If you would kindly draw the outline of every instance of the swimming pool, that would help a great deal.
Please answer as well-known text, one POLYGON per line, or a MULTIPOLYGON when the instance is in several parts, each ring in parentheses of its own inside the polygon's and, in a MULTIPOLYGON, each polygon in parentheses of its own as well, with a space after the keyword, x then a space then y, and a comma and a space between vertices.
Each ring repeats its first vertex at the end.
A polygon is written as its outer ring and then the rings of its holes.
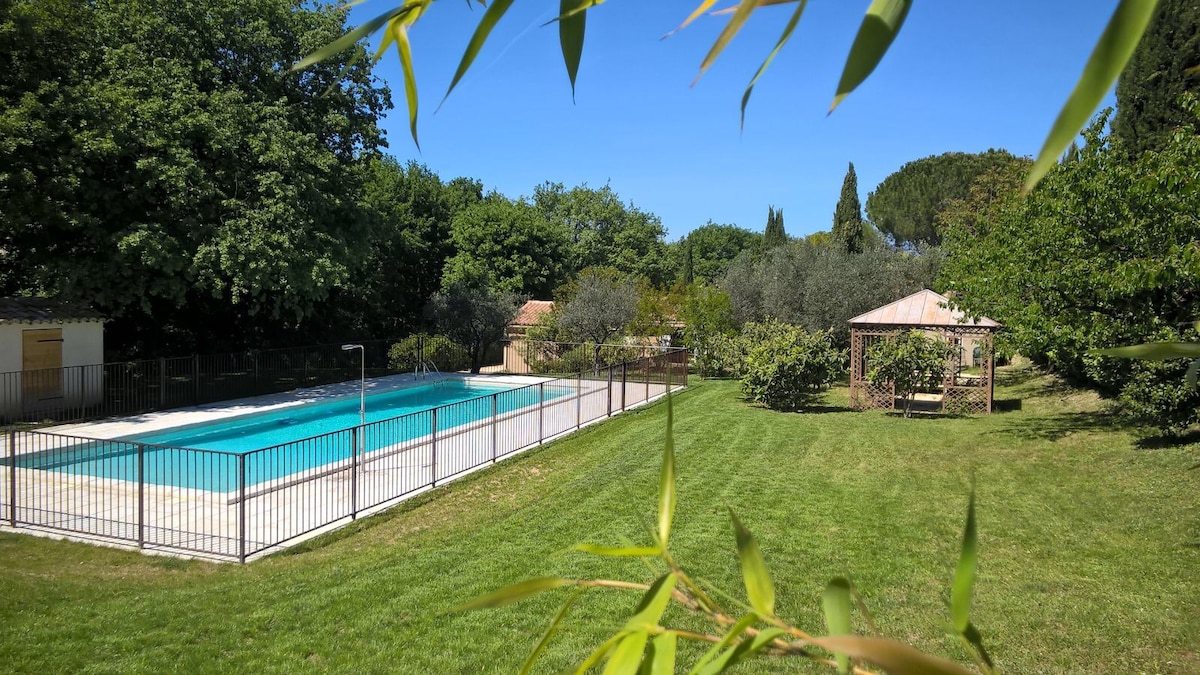
POLYGON ((436 433, 440 434, 496 415, 500 415, 568 394, 564 387, 519 386, 453 379, 366 396, 366 428, 359 440, 359 396, 355 396, 232 417, 212 422, 145 433, 104 442, 82 443, 19 457, 18 466, 93 477, 137 481, 139 474, 149 484, 223 492, 238 490, 244 472, 247 487, 350 459, 357 442, 365 454, 436 433))

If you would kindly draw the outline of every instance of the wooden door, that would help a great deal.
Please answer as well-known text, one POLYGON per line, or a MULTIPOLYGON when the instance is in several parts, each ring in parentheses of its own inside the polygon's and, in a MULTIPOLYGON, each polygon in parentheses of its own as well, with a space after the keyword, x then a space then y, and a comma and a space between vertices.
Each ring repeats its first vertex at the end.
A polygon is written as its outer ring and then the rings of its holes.
POLYGON ((62 345, 62 329, 32 329, 22 331, 22 380, 23 398, 26 407, 39 407, 43 402, 56 401, 63 397, 62 345))

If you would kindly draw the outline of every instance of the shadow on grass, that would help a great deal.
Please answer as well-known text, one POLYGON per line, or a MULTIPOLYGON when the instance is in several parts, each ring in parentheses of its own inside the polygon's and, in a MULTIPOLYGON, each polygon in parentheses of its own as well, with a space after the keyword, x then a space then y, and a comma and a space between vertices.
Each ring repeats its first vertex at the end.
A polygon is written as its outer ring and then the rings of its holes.
POLYGON ((1172 449, 1194 444, 1200 443, 1200 430, 1193 430, 1182 434, 1155 434, 1143 437, 1137 440, 1135 444, 1139 449, 1150 450, 1172 449))
POLYGON ((1009 399, 993 399, 993 413, 1001 413, 1014 412, 1022 410, 1022 399, 1018 398, 1013 398, 1009 399))
POLYGON ((1118 430, 1125 427, 1112 412, 1099 412, 1076 412, 1062 413, 1046 417, 1026 418, 1021 421, 1000 429, 998 432, 1012 435, 1024 439, 1035 440, 1056 441, 1074 433, 1118 430))

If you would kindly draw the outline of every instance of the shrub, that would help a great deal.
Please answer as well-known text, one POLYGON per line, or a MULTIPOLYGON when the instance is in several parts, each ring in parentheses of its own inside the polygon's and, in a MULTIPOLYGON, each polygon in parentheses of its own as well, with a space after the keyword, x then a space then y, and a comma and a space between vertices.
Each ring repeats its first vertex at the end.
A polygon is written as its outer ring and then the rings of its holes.
POLYGON ((903 400, 905 417, 911 417, 911 404, 918 390, 939 385, 945 378, 950 359, 957 348, 945 340, 935 337, 930 337, 918 330, 910 330, 877 342, 867 350, 867 379, 874 384, 894 383, 896 393, 903 400))
POLYGON ((467 348, 442 335, 429 335, 422 333, 408 337, 393 345, 388 351, 389 367, 394 370, 407 371, 418 367, 422 361, 432 361, 440 371, 447 372, 464 370, 472 366, 467 348))
POLYGON ((1185 377, 1188 361, 1175 360, 1164 362, 1137 362, 1132 375, 1121 391, 1120 398, 1124 416, 1135 424, 1156 428, 1162 434, 1169 437, 1178 436, 1200 420, 1200 390, 1190 384, 1185 377))
POLYGON ((746 352, 741 374, 742 392, 751 399, 776 410, 796 410, 802 408, 840 376, 844 369, 845 353, 835 348, 832 331, 828 330, 810 333, 801 327, 771 321, 763 324, 751 323, 744 328, 741 340, 746 352))

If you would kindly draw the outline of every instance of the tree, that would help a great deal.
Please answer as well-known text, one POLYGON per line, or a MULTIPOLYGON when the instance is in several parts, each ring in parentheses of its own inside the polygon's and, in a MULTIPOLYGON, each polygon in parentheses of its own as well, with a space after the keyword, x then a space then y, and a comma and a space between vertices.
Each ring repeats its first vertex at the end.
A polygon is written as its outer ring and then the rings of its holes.
POLYGON ((894 385, 896 395, 902 399, 905 418, 911 417, 911 406, 917 392, 923 389, 939 386, 945 378, 955 347, 941 338, 928 336, 918 330, 910 330, 878 341, 869 348, 866 357, 868 381, 874 384, 883 385, 890 383, 894 385))
MULTIPOLYGON (((1102 132, 1107 116, 1102 114, 1085 134, 1079 158, 1061 165, 1028 198, 1005 192, 1002 175, 989 179, 1000 186, 995 199, 983 199, 963 217, 947 215, 947 246, 950 253, 940 281, 969 314, 988 316, 1004 324, 1011 347, 1076 383, 1093 386, 1103 394, 1123 398, 1141 421, 1155 419, 1163 431, 1172 432, 1200 419, 1195 399, 1182 395, 1184 362, 1175 370, 1144 362, 1115 359, 1092 350, 1144 342, 1173 341, 1189 337, 1200 299, 1195 242, 1200 239, 1200 179, 1194 169, 1200 165, 1200 138, 1191 127, 1180 128, 1160 151, 1146 153, 1132 160, 1102 132), (1178 387, 1180 391, 1162 391, 1159 386, 1178 387)), ((1200 106, 1192 99, 1190 113, 1200 122, 1200 106)), ((991 186, 978 186, 986 196, 991 186)))
POLYGON ((1175 128, 1193 122, 1181 99, 1184 93, 1200 91, 1200 73, 1190 70, 1200 65, 1200 5, 1193 0, 1161 0, 1146 32, 1121 75, 1116 88, 1117 110, 1112 127, 1113 136, 1121 141, 1124 150, 1134 158, 1145 152, 1159 150, 1167 144, 1175 128))
POLYGON ((49 294, 92 305, 114 319, 106 329, 107 347, 151 351, 258 346, 280 334, 304 329, 335 290, 352 276, 370 233, 370 223, 358 206, 370 164, 382 144, 376 119, 390 105, 388 91, 376 84, 362 46, 347 50, 297 75, 287 65, 344 32, 344 13, 277 0, 149 0, 133 3, 110 0, 11 0, 0 4, 0 245, 1 293, 49 294))
POLYGON ((702 376, 709 374, 709 365, 713 350, 721 337, 733 334, 735 329, 729 295, 720 289, 710 285, 700 284, 689 288, 682 307, 683 329, 685 344, 694 350, 698 370, 702 376))
POLYGON ((810 405, 814 398, 826 390, 845 369, 845 352, 835 348, 831 331, 808 332, 801 327, 770 321, 764 324, 748 324, 743 331, 745 362, 740 369, 742 391, 750 399, 775 410, 794 411, 810 405))
POLYGON ((451 240, 457 253, 447 261, 442 278, 443 289, 455 284, 490 285, 497 289, 538 298, 546 298, 567 279, 570 244, 569 233, 562 225, 548 221, 538 209, 528 203, 508 200, 498 195, 493 195, 455 215, 451 227, 451 240))
POLYGON ((784 228, 782 210, 776 211, 773 206, 769 206, 768 218, 762 239, 762 247, 765 253, 776 247, 787 243, 788 239, 786 232, 784 228))
POLYGON ((570 245, 569 272, 574 273, 590 267, 610 267, 625 275, 646 278, 658 285, 664 285, 668 272, 666 261, 665 231, 658 217, 621 201, 618 195, 607 185, 598 190, 582 185, 566 190, 561 183, 545 183, 534 188, 533 203, 548 221, 569 233, 570 245))
POLYGON ((583 271, 573 283, 569 298, 564 301, 558 321, 560 328, 575 340, 593 343, 593 367, 595 374, 599 373, 601 348, 611 338, 622 333, 636 317, 638 306, 638 293, 632 282, 621 278, 615 270, 592 268, 583 271))
POLYGON ((690 238, 685 238, 683 245, 683 257, 682 268, 679 277, 679 281, 686 286, 693 284, 695 275, 694 270, 694 255, 693 244, 690 238))
POLYGON ((691 231, 684 240, 685 255, 690 248, 693 262, 693 280, 708 283, 718 282, 734 258, 744 251, 752 251, 758 249, 762 238, 761 234, 733 225, 717 224, 711 221, 691 231))
POLYGON ((839 247, 849 253, 861 253, 863 249, 863 234, 862 211, 858 194, 857 179, 852 161, 848 167, 833 218, 832 237, 839 247))
POLYGON ((982 153, 950 152, 909 162, 883 180, 876 189, 868 195, 866 206, 867 217, 880 231, 891 238, 897 246, 913 246, 922 242, 935 245, 940 243, 941 237, 935 226, 936 215, 948 201, 965 197, 972 182, 977 176, 996 166, 1021 161, 1006 151, 993 149, 982 153))
POLYGON ((504 338, 507 325, 515 315, 520 305, 520 296, 505 290, 496 290, 482 286, 453 282, 445 290, 434 293, 426 307, 426 316, 439 332, 469 349, 471 373, 480 372, 487 349, 504 338))

